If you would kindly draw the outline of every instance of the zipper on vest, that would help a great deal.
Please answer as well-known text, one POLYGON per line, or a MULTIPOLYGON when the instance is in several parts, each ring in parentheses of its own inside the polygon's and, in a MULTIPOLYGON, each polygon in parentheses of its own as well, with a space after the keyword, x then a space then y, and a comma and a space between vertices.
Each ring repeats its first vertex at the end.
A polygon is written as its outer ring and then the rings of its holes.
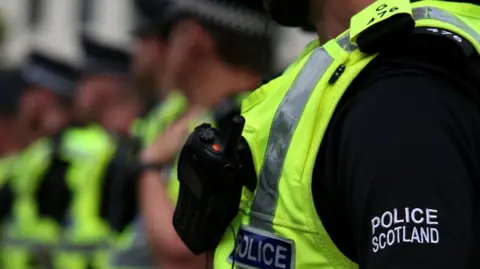
POLYGON ((339 78, 344 72, 346 68, 346 66, 342 64, 334 71, 334 72, 330 79, 328 83, 331 85, 333 85, 339 78))

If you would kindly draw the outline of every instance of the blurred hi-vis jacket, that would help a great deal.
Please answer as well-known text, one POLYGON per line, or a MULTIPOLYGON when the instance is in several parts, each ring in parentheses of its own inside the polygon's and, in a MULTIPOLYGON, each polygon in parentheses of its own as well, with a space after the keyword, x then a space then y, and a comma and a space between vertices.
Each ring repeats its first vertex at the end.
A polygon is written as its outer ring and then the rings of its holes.
MULTIPOLYGON (((116 243, 116 247, 111 256, 110 261, 110 269, 135 269, 156 268, 154 260, 150 254, 149 248, 141 217, 137 215, 131 224, 126 227, 125 230, 120 233, 119 238, 116 243)), ((138 119, 132 128, 132 135, 141 141, 141 146, 145 147, 154 142, 156 138, 160 136, 169 126, 175 122, 185 110, 187 103, 185 98, 180 92, 171 92, 163 102, 155 107, 143 118, 138 119)))
POLYGON ((101 215, 102 193, 103 186, 109 165, 117 147, 115 141, 109 133, 99 126, 93 125, 86 127, 70 128, 62 135, 59 152, 61 160, 67 163, 68 167, 63 176, 61 174, 57 184, 64 180, 71 195, 66 211, 60 223, 62 228, 58 245, 54 254, 54 268, 84 269, 93 268, 105 268, 108 264, 108 255, 114 239, 109 225, 101 215))
POLYGON ((15 159, 7 163, 9 167, 3 166, 4 173, 9 171, 7 176, 3 179, 2 192, 9 192, 13 195, 8 214, 3 224, 1 246, 2 268, 8 268, 29 269, 42 268, 46 264, 52 264, 51 252, 58 239, 59 232, 59 228, 53 219, 40 215, 38 208, 37 198, 36 194, 43 178, 49 167, 51 162, 52 142, 47 139, 40 139, 19 153, 15 159))

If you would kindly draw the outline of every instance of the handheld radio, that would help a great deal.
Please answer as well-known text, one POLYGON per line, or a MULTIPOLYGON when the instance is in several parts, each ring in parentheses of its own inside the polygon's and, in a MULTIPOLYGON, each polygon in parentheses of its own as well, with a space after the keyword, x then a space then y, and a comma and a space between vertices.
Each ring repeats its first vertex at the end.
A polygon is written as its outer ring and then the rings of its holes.
POLYGON ((205 123, 197 127, 189 137, 181 152, 178 167, 178 178, 180 182, 180 188, 178 200, 173 219, 175 229, 188 248, 196 255, 215 248, 238 211, 243 184, 240 171, 240 163, 238 155, 238 147, 245 123, 245 118, 235 115, 228 136, 223 135, 219 130, 205 123))

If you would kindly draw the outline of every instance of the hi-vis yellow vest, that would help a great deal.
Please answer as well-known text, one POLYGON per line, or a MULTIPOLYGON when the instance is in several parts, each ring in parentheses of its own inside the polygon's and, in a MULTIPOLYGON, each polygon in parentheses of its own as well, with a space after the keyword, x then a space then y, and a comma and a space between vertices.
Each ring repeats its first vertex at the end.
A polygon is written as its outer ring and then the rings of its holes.
POLYGON ((280 77, 253 93, 244 103, 243 114, 246 119, 244 135, 252 151, 255 167, 259 181, 254 194, 244 188, 239 213, 232 223, 236 235, 228 228, 216 250, 214 260, 214 269, 231 269, 233 259, 238 268, 278 268, 287 269, 298 268, 351 269, 359 266, 346 257, 337 249, 324 228, 316 212, 311 191, 312 177, 316 156, 323 136, 338 102, 353 80, 376 56, 362 53, 351 40, 368 27, 369 20, 380 21, 400 12, 409 14, 416 20, 416 27, 428 27, 443 29, 464 41, 468 40, 475 48, 478 54, 480 50, 480 7, 470 4, 434 1, 423 1, 411 4, 407 0, 375 1, 375 3, 351 19, 351 30, 328 42, 322 47, 311 43, 307 48, 308 52, 301 57, 280 77), (345 70, 340 76, 334 72, 343 65, 345 70), (383 11, 387 11, 382 15, 378 10, 383 11))
POLYGON ((90 127, 71 128, 64 133, 59 153, 61 158, 70 164, 69 169, 65 177, 72 195, 72 199, 68 212, 67 220, 63 227, 54 261, 55 268, 86 269, 92 267, 97 268, 106 268, 108 259, 108 252, 111 246, 112 233, 108 225, 100 216, 100 208, 103 179, 109 163, 116 149, 114 141, 108 132, 99 126, 88 126, 90 127))
POLYGON ((187 105, 187 101, 184 95, 176 91, 169 94, 161 104, 154 108, 143 118, 137 120, 132 127, 131 130, 132 135, 139 138, 142 142, 143 146, 147 146, 154 142, 158 135, 164 132, 185 110, 187 105))
POLYGON ((51 249, 58 239, 59 229, 58 225, 51 219, 42 216, 38 213, 35 193, 43 176, 52 161, 50 157, 52 146, 48 139, 39 139, 21 152, 12 164, 13 169, 11 172, 9 182, 15 196, 12 211, 11 219, 6 222, 4 229, 1 244, 1 248, 2 267, 7 268, 29 269, 42 267, 36 263, 42 262, 48 263, 48 254, 51 249))
MULTIPOLYGON (((134 269, 155 268, 155 263, 148 245, 146 232, 143 227, 143 223, 141 218, 137 217, 119 236, 116 244, 116 248, 112 251, 109 264, 109 269, 134 269)), ((144 148, 154 142, 156 138, 160 136, 185 110, 187 106, 187 99, 179 92, 171 92, 159 107, 154 108, 144 119, 139 119, 133 127, 131 133, 136 137, 140 139, 144 148)))

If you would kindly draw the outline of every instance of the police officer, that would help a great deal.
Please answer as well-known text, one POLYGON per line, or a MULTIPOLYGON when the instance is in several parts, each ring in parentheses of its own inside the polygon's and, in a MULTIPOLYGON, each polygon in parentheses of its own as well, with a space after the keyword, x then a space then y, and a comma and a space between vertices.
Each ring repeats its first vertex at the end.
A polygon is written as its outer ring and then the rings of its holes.
POLYGON ((75 69, 74 65, 46 50, 42 51, 40 49, 31 53, 22 70, 22 74, 25 84, 20 102, 20 107, 22 108, 19 112, 20 122, 24 131, 23 133, 30 142, 35 141, 38 137, 54 135, 71 122, 71 106, 76 82, 78 78, 78 70, 75 69))
POLYGON ((2 87, 2 96, 0 105, 2 118, 2 133, 5 137, 1 139, 3 145, 2 156, 7 156, 18 151, 18 150, 22 148, 22 143, 19 138, 22 138, 18 135, 21 131, 18 125, 18 121, 16 119, 19 108, 19 102, 22 96, 22 89, 24 85, 20 70, 16 69, 7 69, 0 72, 0 80, 2 87))
POLYGON ((70 130, 64 140, 63 153, 64 157, 69 164, 67 176, 65 178, 71 197, 67 212, 62 220, 63 229, 61 242, 55 257, 55 265, 60 268, 104 268, 108 266, 109 253, 114 237, 103 207, 107 204, 104 194, 116 175, 111 173, 110 165, 118 163, 114 158, 115 153, 124 146, 119 144, 128 136, 129 128, 137 113, 137 104, 128 98, 132 97, 127 90, 129 85, 128 74, 130 66, 130 56, 128 52, 103 43, 93 35, 85 34, 82 40, 85 58, 83 65, 83 73, 76 96, 75 108, 78 116, 77 121, 85 125, 70 130))
POLYGON ((151 0, 134 0, 136 15, 136 20, 133 33, 135 38, 132 66, 134 78, 134 82, 136 90, 142 93, 145 103, 152 103, 156 104, 159 100, 164 100, 168 92, 167 88, 160 91, 158 82, 159 74, 163 73, 165 66, 165 52, 168 45, 165 39, 160 34, 162 26, 163 28, 162 19, 163 5, 151 0))
POLYGON ((163 82, 166 87, 181 89, 185 94, 190 106, 184 117, 180 119, 149 147, 143 151, 142 160, 145 170, 141 178, 140 189, 143 214, 153 250, 159 264, 164 268, 182 268, 204 264, 203 257, 194 257, 191 253, 175 235, 171 220, 173 208, 171 196, 177 192, 176 175, 166 184, 162 184, 163 173, 171 160, 177 153, 193 120, 198 122, 203 119, 228 129, 228 125, 221 121, 229 122, 233 114, 238 113, 233 96, 247 92, 259 85, 264 69, 268 66, 270 37, 265 35, 265 25, 267 18, 263 12, 261 4, 256 1, 232 1, 226 2, 210 0, 192 2, 186 1, 175 1, 165 10, 170 20, 170 24, 165 33, 169 41, 167 64, 163 82), (207 111, 195 111, 199 106, 207 111), (223 111, 217 115, 215 111, 223 111))
MULTIPOLYGON (((117 106, 125 101, 125 96, 129 84, 128 75, 130 70, 131 56, 128 50, 114 44, 107 43, 94 34, 83 34, 82 41, 82 45, 85 57, 84 68, 84 73, 76 97, 76 110, 82 122, 97 123, 110 131, 121 130, 123 126, 117 126, 115 121, 110 121, 112 112, 116 111, 117 106)), ((124 126, 130 126, 130 121, 124 119, 124 126)))
POLYGON ((19 102, 22 93, 21 89, 23 86, 23 80, 21 79, 20 70, 12 69, 0 71, 0 88, 2 89, 1 93, 0 114, 0 128, 3 129, 0 148, 0 207, 0 217, 1 225, 3 225, 6 217, 11 214, 12 205, 14 197, 13 196, 12 190, 9 185, 10 179, 14 173, 14 169, 13 169, 18 153, 22 148, 22 141, 20 141, 18 133, 21 132, 16 120, 19 102))
POLYGON ((168 1, 164 3, 152 0, 135 0, 135 6, 137 13, 137 22, 134 33, 136 38, 132 64, 135 89, 143 98, 147 113, 142 119, 138 130, 132 130, 136 135, 141 137, 143 146, 150 144, 158 134, 184 111, 186 103, 184 96, 171 88, 161 87, 161 79, 162 75, 165 71, 165 64, 168 41, 164 35, 163 30, 166 26, 164 11, 168 1))
MULTIPOLYGON (((20 131, 17 121, 18 102, 21 97, 21 89, 23 86, 23 82, 21 79, 20 70, 2 70, 0 74, 1 101, 0 106, 0 128, 3 129, 0 147, 0 224, 3 229, 7 219, 11 214, 14 197, 13 191, 11 187, 11 179, 15 172, 14 166, 18 157, 18 153, 23 147, 18 135, 20 131)), ((4 267, 3 256, 0 261, 0 265, 4 267)))
POLYGON ((41 188, 41 183, 51 164, 52 140, 40 136, 59 132, 69 122, 70 116, 69 105, 71 101, 78 77, 78 73, 73 64, 52 53, 39 50, 32 53, 19 74, 21 97, 18 102, 19 107, 17 120, 21 132, 16 138, 23 140, 23 144, 30 143, 18 156, 13 167, 13 172, 6 187, 10 188, 15 195, 10 217, 6 226, 4 239, 2 243, 2 255, 5 268, 51 268, 51 254, 52 248, 58 238, 58 227, 53 219, 43 214, 37 195, 41 188))
POLYGON ((272 0, 264 2, 271 16, 282 25, 296 27, 308 23, 316 27, 322 47, 318 41, 312 42, 282 76, 257 90, 244 103, 245 130, 243 134, 250 147, 258 180, 254 193, 244 187, 240 209, 232 222, 236 236, 225 226, 224 236, 215 251, 213 268, 232 268, 232 263, 239 267, 264 268, 478 268, 480 211, 478 207, 479 183, 479 98, 480 6, 472 1, 423 1, 412 3, 407 0, 358 1, 326 0, 293 1, 272 0))
MULTIPOLYGON (((146 0, 135 1, 135 7, 138 13, 138 21, 134 32, 136 40, 132 64, 135 92, 141 96, 146 113, 137 119, 131 129, 131 136, 140 142, 140 147, 146 147, 184 112, 186 105, 186 101, 183 95, 177 91, 162 88, 158 80, 160 74, 164 73, 165 63, 165 55, 168 44, 166 39, 162 34, 163 20, 163 4, 156 1, 146 0)), ((119 238, 111 257, 110 262, 110 268, 155 268, 155 264, 149 248, 142 218, 137 213, 137 193, 135 172, 132 178, 124 176, 123 180, 117 180, 110 189, 113 201, 109 204, 114 207, 109 211, 116 212, 111 218, 112 227, 119 233, 119 238)))

